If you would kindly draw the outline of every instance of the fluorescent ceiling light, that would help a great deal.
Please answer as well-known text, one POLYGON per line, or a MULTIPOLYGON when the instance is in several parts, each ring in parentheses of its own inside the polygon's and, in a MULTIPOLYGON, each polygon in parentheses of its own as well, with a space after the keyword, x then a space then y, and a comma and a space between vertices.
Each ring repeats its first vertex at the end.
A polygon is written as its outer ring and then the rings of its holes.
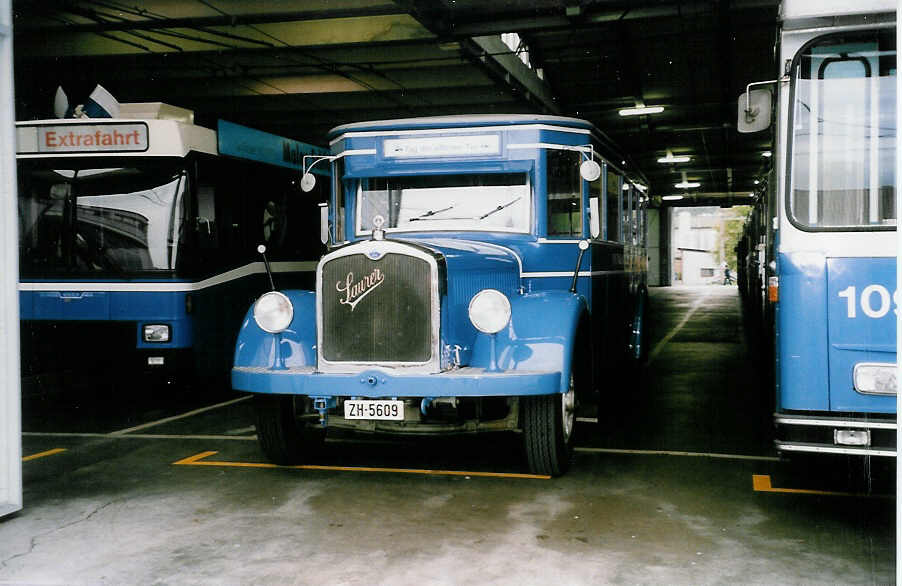
POLYGON ((772 152, 768 150, 769 151, 766 151, 762 152, 761 156, 767 158, 771 157, 772 156, 772 152))
POLYGON ((684 196, 680 195, 668 195, 662 197, 662 200, 669 201, 673 201, 680 200, 684 198, 684 196))
POLYGON ((696 188, 700 186, 700 182, 695 182, 683 181, 675 184, 675 187, 680 188, 686 189, 691 188, 696 188))
POLYGON ((620 109, 619 112, 620 116, 628 116, 641 115, 654 114, 663 112, 664 108, 663 106, 643 106, 641 107, 628 108, 620 109))
POLYGON ((664 164, 673 163, 683 163, 691 161, 691 157, 687 155, 676 155, 678 156, 671 155, 667 155, 669 156, 658 158, 656 162, 664 164))

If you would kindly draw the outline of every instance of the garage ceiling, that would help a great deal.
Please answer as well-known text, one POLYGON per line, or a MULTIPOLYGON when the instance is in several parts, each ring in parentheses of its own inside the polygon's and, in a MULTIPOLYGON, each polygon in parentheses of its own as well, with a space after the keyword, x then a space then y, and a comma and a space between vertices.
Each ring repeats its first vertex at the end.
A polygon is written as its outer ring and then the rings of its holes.
POLYGON ((164 101, 194 110, 200 123, 213 124, 218 117, 320 145, 330 127, 349 122, 399 117, 470 113, 550 113, 589 119, 625 149, 649 181, 656 196, 687 192, 673 186, 684 179, 701 183, 680 205, 743 202, 768 161, 761 154, 771 148, 769 132, 742 136, 735 131, 736 99, 748 82, 773 78, 777 0, 618 1, 600 0, 204 0, 147 0, 139 3, 110 0, 21 0, 13 2, 14 16, 17 119, 50 118, 55 87, 62 84, 73 101, 85 97, 98 82, 121 101, 164 101), (661 114, 622 117, 617 110, 642 104, 664 106, 661 114), (657 163, 668 153, 691 156, 689 163, 657 163))

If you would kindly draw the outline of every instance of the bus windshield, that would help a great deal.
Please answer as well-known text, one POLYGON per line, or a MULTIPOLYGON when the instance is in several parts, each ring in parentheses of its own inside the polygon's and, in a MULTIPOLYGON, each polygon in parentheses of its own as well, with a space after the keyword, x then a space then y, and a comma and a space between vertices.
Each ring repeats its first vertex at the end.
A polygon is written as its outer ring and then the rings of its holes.
POLYGON ((494 174, 429 175, 368 178, 359 180, 357 210, 357 235, 371 233, 374 217, 381 216, 384 221, 383 229, 390 231, 485 231, 527 233, 530 228, 531 190, 526 173, 492 173, 494 174))
POLYGON ((82 168, 65 161, 18 161, 18 180, 20 270, 24 275, 158 272, 174 270, 182 215, 182 199, 186 189, 186 174, 181 168, 158 165, 106 168, 82 168))
POLYGON ((805 229, 892 229, 896 224, 897 213, 894 202, 896 131, 896 59, 894 30, 827 37, 811 45, 798 57, 793 71, 792 148, 791 170, 788 208, 794 221, 805 229))

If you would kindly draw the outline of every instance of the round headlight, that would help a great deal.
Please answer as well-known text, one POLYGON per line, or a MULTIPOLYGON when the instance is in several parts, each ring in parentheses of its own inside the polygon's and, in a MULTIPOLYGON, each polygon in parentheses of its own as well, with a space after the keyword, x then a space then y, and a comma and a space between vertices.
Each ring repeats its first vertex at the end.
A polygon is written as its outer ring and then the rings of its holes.
POLYGON ((473 297, 469 305, 469 317, 473 325, 481 332, 492 334, 499 332, 509 323, 511 315, 511 304, 507 297, 499 291, 494 289, 484 289, 473 297))
POLYGON ((255 303, 253 312, 255 320, 259 327, 265 331, 271 333, 278 333, 284 331, 289 325, 293 318, 293 307, 287 296, 282 293, 275 291, 271 291, 261 296, 255 303))

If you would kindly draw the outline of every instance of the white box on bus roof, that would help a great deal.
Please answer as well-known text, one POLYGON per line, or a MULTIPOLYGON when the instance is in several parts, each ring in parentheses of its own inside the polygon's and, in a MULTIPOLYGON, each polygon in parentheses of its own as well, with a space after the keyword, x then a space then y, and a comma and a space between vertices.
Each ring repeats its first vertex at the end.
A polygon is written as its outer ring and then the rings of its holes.
POLYGON ((896 0, 784 0, 781 5, 780 17, 782 21, 852 15, 859 15, 896 12, 896 0))

